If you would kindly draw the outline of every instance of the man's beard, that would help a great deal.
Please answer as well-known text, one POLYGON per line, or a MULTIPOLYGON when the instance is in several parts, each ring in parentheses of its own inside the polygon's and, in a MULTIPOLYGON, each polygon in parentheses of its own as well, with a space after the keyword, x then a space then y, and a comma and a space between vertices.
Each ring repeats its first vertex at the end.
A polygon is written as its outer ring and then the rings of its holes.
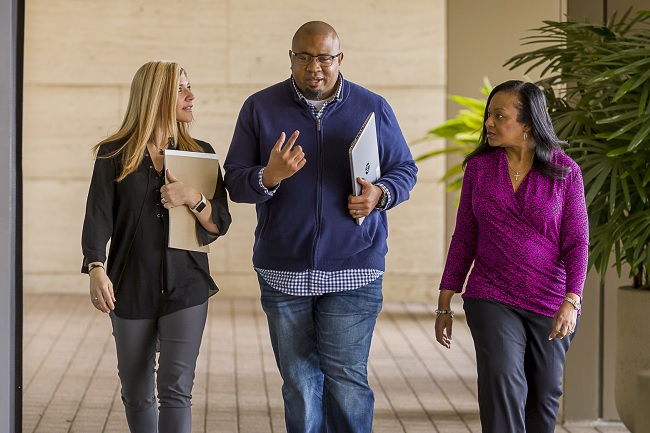
POLYGON ((322 98, 323 91, 320 89, 315 91, 309 90, 311 89, 306 89, 304 93, 306 93, 304 95, 307 99, 312 100, 321 100, 322 98))

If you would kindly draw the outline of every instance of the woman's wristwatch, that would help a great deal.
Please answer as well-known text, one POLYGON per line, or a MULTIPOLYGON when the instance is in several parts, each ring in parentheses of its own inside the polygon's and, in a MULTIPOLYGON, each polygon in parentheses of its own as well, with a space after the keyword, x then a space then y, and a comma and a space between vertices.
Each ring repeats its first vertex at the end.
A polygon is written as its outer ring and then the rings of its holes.
POLYGON ((205 196, 201 193, 201 199, 195 206, 191 208, 191 211, 196 214, 198 214, 205 208, 207 204, 207 200, 205 196))

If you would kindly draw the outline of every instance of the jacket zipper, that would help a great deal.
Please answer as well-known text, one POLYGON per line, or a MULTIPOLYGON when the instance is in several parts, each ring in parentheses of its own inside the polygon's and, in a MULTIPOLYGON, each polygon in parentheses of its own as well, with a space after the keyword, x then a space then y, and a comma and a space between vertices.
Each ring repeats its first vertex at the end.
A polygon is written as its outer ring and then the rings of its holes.
POLYGON ((317 136, 318 164, 317 184, 316 223, 316 228, 312 254, 312 264, 311 269, 316 269, 316 257, 318 246, 321 221, 322 186, 322 145, 321 122, 320 118, 317 118, 316 126, 317 136))

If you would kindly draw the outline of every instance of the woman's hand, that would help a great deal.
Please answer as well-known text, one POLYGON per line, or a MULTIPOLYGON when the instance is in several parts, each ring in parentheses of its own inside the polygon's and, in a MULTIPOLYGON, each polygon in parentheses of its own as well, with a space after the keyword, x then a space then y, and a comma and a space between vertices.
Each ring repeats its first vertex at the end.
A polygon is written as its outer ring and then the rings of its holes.
POLYGON ((112 284, 103 267, 95 267, 89 271, 90 283, 90 293, 91 301, 95 308, 105 313, 108 313, 115 308, 115 298, 112 284))
POLYGON ((436 313, 435 328, 436 339, 438 343, 447 348, 451 347, 453 320, 453 312, 451 312, 451 302, 452 298, 455 293, 453 290, 448 290, 442 289, 439 291, 438 306, 438 311, 447 311, 450 313, 436 313))
POLYGON ((554 338, 559 338, 561 339, 572 334, 575 330, 577 319, 577 311, 573 306, 573 305, 567 302, 563 302, 554 317, 552 331, 548 338, 550 341, 554 338))
POLYGON ((167 210, 179 206, 185 205, 192 209, 201 199, 201 194, 195 189, 185 184, 174 177, 170 170, 166 170, 166 176, 169 183, 161 187, 161 202, 167 210))
POLYGON ((451 345, 452 333, 453 319, 450 314, 437 314, 435 322, 435 329, 436 339, 438 343, 449 349, 451 345))

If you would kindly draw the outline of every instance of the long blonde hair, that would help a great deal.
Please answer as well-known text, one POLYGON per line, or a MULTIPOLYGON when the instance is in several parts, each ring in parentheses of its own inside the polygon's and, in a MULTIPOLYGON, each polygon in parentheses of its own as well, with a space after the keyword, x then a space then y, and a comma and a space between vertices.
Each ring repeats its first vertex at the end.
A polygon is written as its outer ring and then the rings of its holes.
POLYGON ((180 76, 187 72, 176 63, 168 61, 153 61, 145 64, 138 69, 131 84, 128 106, 121 126, 118 131, 105 139, 93 147, 93 151, 96 156, 102 145, 111 142, 124 142, 119 148, 103 157, 110 158, 121 154, 122 162, 122 172, 116 180, 120 181, 135 171, 142 162, 145 150, 148 142, 159 143, 163 137, 173 141, 179 150, 195 151, 202 152, 202 147, 189 135, 189 124, 184 122, 178 122, 176 118, 176 106, 180 76))

